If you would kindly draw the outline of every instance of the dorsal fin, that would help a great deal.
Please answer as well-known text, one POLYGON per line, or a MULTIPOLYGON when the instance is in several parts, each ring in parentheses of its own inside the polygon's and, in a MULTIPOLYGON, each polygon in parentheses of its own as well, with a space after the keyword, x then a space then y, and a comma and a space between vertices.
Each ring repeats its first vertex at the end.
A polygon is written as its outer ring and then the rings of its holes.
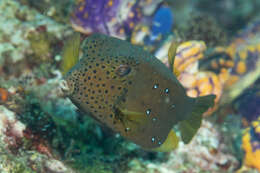
POLYGON ((174 62, 178 46, 180 45, 180 43, 176 41, 173 41, 170 46, 169 50, 168 51, 168 61, 171 71, 177 76, 179 75, 179 71, 178 70, 174 68, 174 62))
POLYGON ((64 46, 62 53, 62 57, 61 70, 63 75, 64 75, 78 62, 79 58, 80 40, 80 33, 75 33, 70 37, 69 37, 64 46))

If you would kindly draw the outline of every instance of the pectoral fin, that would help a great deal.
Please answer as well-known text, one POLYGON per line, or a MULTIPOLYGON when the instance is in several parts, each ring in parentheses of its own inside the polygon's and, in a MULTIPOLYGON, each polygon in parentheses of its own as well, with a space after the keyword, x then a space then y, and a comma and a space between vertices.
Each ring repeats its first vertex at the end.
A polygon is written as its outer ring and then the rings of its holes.
POLYGON ((126 109, 122 109, 118 107, 116 108, 115 109, 116 119, 120 121, 123 124, 124 128, 128 128, 131 129, 131 132, 135 132, 138 131, 139 128, 145 126, 146 122, 147 124, 147 119, 144 114, 144 113, 132 111, 126 109))
POLYGON ((125 115, 126 120, 131 121, 140 122, 144 121, 145 117, 144 113, 137 112, 133 111, 130 111, 126 109, 122 109, 124 110, 120 110, 123 115, 124 117, 125 115))

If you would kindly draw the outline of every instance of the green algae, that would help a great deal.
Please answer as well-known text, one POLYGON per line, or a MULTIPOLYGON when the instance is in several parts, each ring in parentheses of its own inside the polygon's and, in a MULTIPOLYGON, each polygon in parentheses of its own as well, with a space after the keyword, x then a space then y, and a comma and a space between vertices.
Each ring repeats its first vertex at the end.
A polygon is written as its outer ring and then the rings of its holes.
POLYGON ((30 32, 27 37, 30 42, 31 52, 32 50, 34 59, 40 59, 37 61, 43 62, 50 61, 50 57, 52 52, 52 41, 53 43, 55 39, 56 40, 54 35, 47 32, 30 32))

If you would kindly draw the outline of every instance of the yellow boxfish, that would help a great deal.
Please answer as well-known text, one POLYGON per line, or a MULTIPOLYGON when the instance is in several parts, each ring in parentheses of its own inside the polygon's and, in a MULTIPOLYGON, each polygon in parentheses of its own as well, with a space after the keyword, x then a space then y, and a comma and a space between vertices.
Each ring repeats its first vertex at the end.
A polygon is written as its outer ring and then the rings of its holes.
MULTIPOLYGON (((156 151, 170 151, 177 147, 179 140, 175 133, 172 129, 174 125, 178 125, 182 140, 186 143, 190 141, 197 131, 200 126, 203 112, 214 105, 215 95, 211 95, 195 98, 188 97, 184 89, 175 76, 163 63, 151 54, 145 51, 140 47, 132 45, 126 41, 100 34, 93 34, 80 42, 80 35, 74 36, 65 47, 64 51, 62 67, 65 74, 64 80, 66 85, 65 93, 78 108, 87 114, 91 116, 101 124, 119 133, 127 139, 139 145, 144 149, 156 151), (81 53, 81 58, 78 57, 81 53)), ((168 54, 173 56, 173 53, 168 54)))

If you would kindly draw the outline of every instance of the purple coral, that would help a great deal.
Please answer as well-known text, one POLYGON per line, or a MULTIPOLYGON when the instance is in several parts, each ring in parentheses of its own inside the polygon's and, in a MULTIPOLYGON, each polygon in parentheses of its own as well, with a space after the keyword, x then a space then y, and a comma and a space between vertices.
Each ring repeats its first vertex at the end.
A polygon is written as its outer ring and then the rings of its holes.
POLYGON ((251 137, 250 140, 250 144, 251 142, 253 152, 257 151, 255 150, 260 150, 260 133, 258 132, 257 132, 256 128, 251 127, 250 129, 250 133, 249 131, 251 137))
POLYGON ((235 104, 236 108, 241 115, 249 122, 256 121, 260 114, 260 94, 259 96, 260 90, 260 80, 254 84, 255 86, 246 90, 237 100, 235 104))
POLYGON ((103 33, 114 36, 123 37, 131 32, 135 25, 141 20, 142 16, 142 12, 138 2, 126 0, 79 0, 72 15, 71 20, 72 25, 75 30, 88 34, 95 32, 103 33))
POLYGON ((131 6, 129 12, 127 16, 122 21, 122 23, 117 24, 116 30, 117 28, 117 33, 121 33, 123 29, 123 31, 124 33, 130 35, 132 31, 133 30, 135 25, 140 22, 143 16, 141 7, 140 7, 138 3, 136 3, 132 5, 128 5, 128 7, 131 6))
POLYGON ((71 20, 72 24, 75 29, 88 34, 94 32, 99 32, 107 34, 109 34, 109 30, 107 24, 107 23, 111 22, 116 15, 119 4, 119 0, 80 0, 77 4, 73 14, 72 15, 71 20))

